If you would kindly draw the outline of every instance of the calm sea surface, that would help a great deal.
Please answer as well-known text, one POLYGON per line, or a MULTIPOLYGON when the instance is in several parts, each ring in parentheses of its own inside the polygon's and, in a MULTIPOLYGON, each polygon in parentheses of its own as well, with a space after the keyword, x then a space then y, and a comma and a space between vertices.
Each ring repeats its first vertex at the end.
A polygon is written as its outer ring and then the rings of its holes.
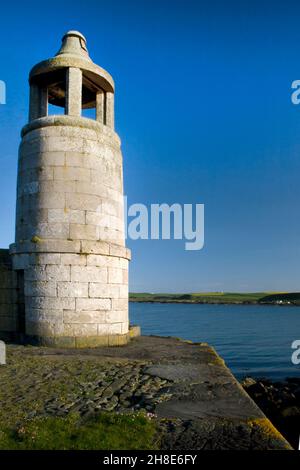
POLYGON ((291 343, 296 339, 300 339, 300 307, 277 306, 233 305, 165 304, 153 303, 130 303, 130 315, 131 323, 141 325, 143 335, 150 335, 175 336, 194 341, 207 342, 215 348, 238 378, 248 375, 256 377, 268 377, 274 379, 283 379, 289 376, 300 377, 300 366, 293 365, 291 361, 291 343))

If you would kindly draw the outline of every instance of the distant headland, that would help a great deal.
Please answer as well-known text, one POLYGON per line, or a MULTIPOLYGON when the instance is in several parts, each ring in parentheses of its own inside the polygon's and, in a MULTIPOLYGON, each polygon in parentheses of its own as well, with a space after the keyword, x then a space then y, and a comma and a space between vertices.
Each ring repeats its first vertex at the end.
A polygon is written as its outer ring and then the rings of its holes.
POLYGON ((300 306, 300 292, 293 293, 283 292, 267 292, 245 293, 215 292, 209 292, 207 293, 189 293, 181 294, 153 293, 130 293, 129 298, 130 302, 144 302, 175 303, 209 304, 254 304, 291 305, 300 306))

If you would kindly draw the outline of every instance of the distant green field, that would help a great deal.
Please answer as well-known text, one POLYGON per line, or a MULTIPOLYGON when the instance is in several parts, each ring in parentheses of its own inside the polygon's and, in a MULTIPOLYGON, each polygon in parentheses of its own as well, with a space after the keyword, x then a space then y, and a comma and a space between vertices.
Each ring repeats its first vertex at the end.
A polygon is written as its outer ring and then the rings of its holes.
POLYGON ((218 303, 222 304, 227 303, 227 304, 236 303, 260 303, 291 304, 300 305, 300 293, 272 292, 239 293, 221 292, 209 292, 207 293, 198 293, 176 294, 160 293, 156 294, 146 293, 130 293, 129 300, 133 302, 158 302, 181 303, 211 303, 215 304, 218 303))

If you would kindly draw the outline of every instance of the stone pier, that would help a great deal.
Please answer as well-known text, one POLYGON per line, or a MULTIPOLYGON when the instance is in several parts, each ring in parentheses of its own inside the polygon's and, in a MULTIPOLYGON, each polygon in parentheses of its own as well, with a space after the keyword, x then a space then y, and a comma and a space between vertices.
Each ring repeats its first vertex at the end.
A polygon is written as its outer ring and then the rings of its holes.
POLYGON ((0 383, 1 421, 5 422, 9 410, 13 409, 17 419, 21 415, 26 417, 49 416, 66 416, 70 413, 79 413, 85 420, 102 412, 127 413, 145 412, 150 414, 155 420, 160 435, 159 448, 168 450, 292 450, 290 446, 238 383, 222 360, 211 347, 204 343, 197 344, 172 338, 142 337, 133 340, 122 348, 70 349, 12 346, 8 347, 7 367, 0 369, 0 383))

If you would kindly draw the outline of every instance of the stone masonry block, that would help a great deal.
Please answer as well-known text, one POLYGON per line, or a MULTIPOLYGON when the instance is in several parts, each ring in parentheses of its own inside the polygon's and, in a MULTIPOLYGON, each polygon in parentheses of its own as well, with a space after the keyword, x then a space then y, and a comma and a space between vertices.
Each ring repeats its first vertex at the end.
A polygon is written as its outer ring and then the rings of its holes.
MULTIPOLYGON (((65 152, 61 151, 49 151, 41 153, 35 151, 34 153, 28 153, 26 150, 26 155, 23 151, 22 156, 25 161, 23 163, 23 168, 33 168, 48 167, 65 166, 65 152), (27 156, 30 155, 30 158, 27 156)), ((30 146, 29 148, 34 150, 34 147, 30 146)))
POLYGON ((123 280, 123 284, 128 284, 128 270, 124 269, 122 270, 123 276, 122 274, 123 280))
POLYGON ((111 308, 111 300, 107 298, 87 298, 89 299, 81 298, 77 298, 76 301, 76 309, 77 311, 86 310, 91 310, 95 311, 102 310, 110 310, 111 308))
POLYGON ((127 310, 125 311, 111 311, 113 310, 106 312, 106 323, 110 324, 124 322, 128 320, 128 315, 127 310))
POLYGON ((41 192, 38 198, 37 198, 33 195, 28 196, 28 202, 30 206, 34 211, 35 208, 54 209, 64 209, 66 206, 65 197, 64 193, 57 193, 41 192))
POLYGON ((122 334, 128 334, 129 332, 129 322, 127 318, 126 321, 125 320, 122 324, 122 334))
POLYGON ((50 265, 46 267, 46 274, 47 280, 52 281, 50 280, 57 281, 71 281, 71 270, 70 266, 58 265, 50 265))
POLYGON ((73 298, 82 297, 88 297, 88 282, 59 282, 57 283, 58 291, 58 297, 69 297, 73 298))
POLYGON ((46 166, 48 167, 43 167, 28 169, 23 170, 25 171, 20 171, 18 176, 19 180, 18 184, 19 186, 19 182, 23 184, 29 183, 35 181, 42 181, 53 180, 53 167, 52 167, 46 166))
POLYGON ((79 151, 83 150, 83 146, 84 140, 78 136, 76 139, 65 136, 54 135, 46 138, 43 142, 42 149, 41 149, 44 154, 47 152, 57 152, 61 151, 66 152, 75 151, 79 151))
POLYGON ((94 225, 86 225, 74 224, 70 224, 70 238, 76 240, 83 240, 81 239, 90 240, 97 240, 98 238, 98 228, 94 225))
POLYGON ((56 297, 57 295, 57 291, 56 282, 52 281, 25 281, 25 296, 28 297, 56 297))
POLYGON ((124 258, 127 258, 128 253, 126 252, 126 248, 123 246, 118 245, 114 244, 111 244, 110 247, 110 255, 112 256, 124 258))
POLYGON ((75 342, 76 348, 92 348, 108 346, 108 335, 104 336, 95 336, 81 337, 77 337, 75 338, 75 342))
POLYGON ((81 242, 81 251, 82 253, 91 254, 100 254, 109 255, 110 247, 109 248, 109 243, 101 241, 96 242, 83 240, 81 242))
POLYGON ((116 268, 127 269, 128 267, 128 260, 121 258, 113 256, 97 255, 90 254, 92 255, 87 255, 87 265, 96 266, 102 266, 116 268))
POLYGON ((62 255, 54 253, 35 253, 31 255, 30 256, 30 262, 29 260, 30 265, 59 265, 61 262, 61 257, 62 255))
POLYGON ((46 268, 47 267, 38 265, 36 266, 31 266, 26 269, 24 275, 25 281, 46 281, 47 279, 46 272, 46 268))
POLYGON ((33 309, 54 310, 75 310, 75 298, 65 297, 33 297, 27 299, 27 307, 33 309))
POLYGON ((69 210, 66 208, 62 209, 48 209, 47 215, 47 219, 49 223, 64 222, 82 224, 86 223, 85 222, 85 211, 75 210, 69 210))
POLYGON ((76 187, 75 182, 66 180, 67 181, 59 180, 54 180, 52 181, 45 181, 40 183, 40 192, 53 193, 75 193, 76 187))
POLYGON ((102 184, 97 183, 93 183, 89 181, 80 181, 80 180, 76 182, 76 192, 80 194, 84 194, 100 196, 102 198, 108 198, 108 188, 107 188, 102 184))
MULTIPOLYGON (((112 199, 107 199, 102 201, 102 213, 104 214, 111 215, 117 217, 122 217, 123 215, 123 205, 115 201, 110 200, 112 199)), ((90 210, 92 210, 92 207, 90 207, 90 210)))
MULTIPOLYGON (((69 166, 65 166, 61 167, 54 167, 54 180, 60 180, 64 182, 70 181, 89 182, 90 182, 90 170, 86 168, 75 167, 69 166)), ((90 194, 92 193, 87 193, 90 194)))
POLYGON ((30 308, 26 309, 26 317, 29 321, 38 322, 62 322, 63 320, 63 311, 62 309, 58 310, 48 309, 39 309, 30 308))
POLYGON ((126 284, 124 285, 120 285, 119 288, 119 298, 122 299, 127 299, 128 302, 128 295, 129 297, 128 289, 128 285, 126 284))
POLYGON ((87 323, 71 323, 69 324, 65 323, 64 326, 64 331, 66 336, 96 336, 98 331, 98 329, 97 324, 87 323))
POLYGON ((68 223, 38 223, 35 230, 36 235, 42 238, 49 239, 62 239, 64 240, 69 238, 70 227, 68 223))
POLYGON ((45 253, 43 254, 52 253, 79 253, 81 244, 80 241, 64 240, 58 240, 60 239, 52 240, 46 240, 40 239, 34 242, 30 242, 28 241, 11 245, 11 249, 12 253, 17 253, 21 250, 32 254, 37 253, 45 253))
POLYGON ((90 165, 88 161, 88 155, 82 152, 66 152, 65 162, 67 167, 73 167, 90 168, 90 165))
POLYGON ((109 334, 112 335, 121 335, 122 333, 122 323, 113 323, 109 325, 109 334))
POLYGON ((98 267, 94 266, 71 266, 71 280, 77 282, 81 281, 82 282, 98 282, 102 283, 107 282, 107 268, 98 267))
POLYGON ((111 298, 118 297, 120 292, 119 287, 118 285, 109 284, 105 283, 104 284, 100 283, 89 283, 89 297, 92 298, 111 298))
POLYGON ((86 256, 87 266, 92 266, 107 267, 109 264, 109 256, 101 255, 95 255, 91 254, 86 256))
POLYGON ((123 233, 117 230, 106 227, 104 227, 98 226, 98 234, 99 240, 101 240, 110 242, 118 244, 124 244, 124 238, 123 233))
MULTIPOLYGON (((99 196, 91 195, 84 195, 77 193, 73 193, 75 194, 66 194, 66 203, 62 206, 70 209, 81 210, 90 210, 95 211, 100 210, 101 206, 101 199, 99 196)), ((55 208, 57 207, 52 207, 55 208)))
POLYGON ((127 344, 128 340, 128 335, 116 334, 111 334, 108 336, 109 342, 109 347, 117 347, 122 346, 127 344))
POLYGON ((104 311, 79 311, 81 312, 70 310, 65 310, 63 314, 64 322, 68 324, 81 323, 85 324, 90 323, 94 324, 103 323, 105 322, 105 316, 106 312, 104 311))
POLYGON ((108 336, 110 333, 110 325, 106 323, 98 323, 98 335, 101 336, 108 336))
POLYGON ((92 211, 86 211, 86 223, 88 224, 97 225, 101 225, 103 220, 105 216, 100 212, 92 211))
POLYGON ((61 264, 64 265, 71 265, 86 266, 87 262, 87 258, 86 255, 82 254, 67 254, 67 253, 61 255, 61 264))
POLYGON ((112 284, 123 284, 123 270, 119 268, 113 268, 109 267, 108 270, 108 282, 112 284))
POLYGON ((60 323, 62 322, 34 322, 26 320, 26 334, 32 336, 55 336, 59 336, 63 334, 63 324, 60 323))
POLYGON ((124 310, 128 310, 128 300, 126 299, 112 299, 112 310, 117 310, 115 311, 124 310))

